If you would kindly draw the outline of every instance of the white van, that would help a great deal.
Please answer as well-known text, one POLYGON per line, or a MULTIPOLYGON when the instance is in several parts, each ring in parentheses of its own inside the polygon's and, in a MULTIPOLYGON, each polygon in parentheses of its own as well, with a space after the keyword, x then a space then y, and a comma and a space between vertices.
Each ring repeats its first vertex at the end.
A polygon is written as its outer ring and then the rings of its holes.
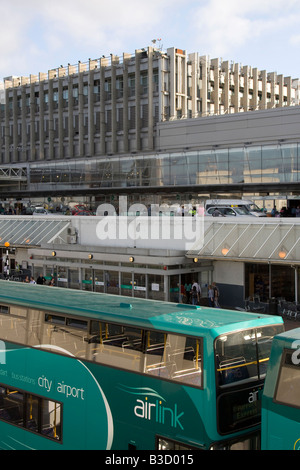
POLYGON ((265 212, 261 211, 257 205, 250 200, 236 199, 213 199, 209 200, 206 200, 205 207, 206 212, 210 207, 225 207, 223 206, 230 207, 239 207, 243 208, 247 211, 252 215, 259 217, 266 217, 266 216, 265 212))

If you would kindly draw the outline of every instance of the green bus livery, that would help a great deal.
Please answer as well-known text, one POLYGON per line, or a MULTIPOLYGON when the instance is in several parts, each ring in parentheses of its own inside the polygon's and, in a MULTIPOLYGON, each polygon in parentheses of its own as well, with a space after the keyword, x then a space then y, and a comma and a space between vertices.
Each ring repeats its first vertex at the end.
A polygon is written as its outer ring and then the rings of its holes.
POLYGON ((274 337, 262 400, 261 446, 262 450, 300 450, 300 397, 299 393, 300 387, 300 328, 296 328, 274 337))
POLYGON ((0 449, 92 449, 125 450, 250 449, 260 447, 261 396, 273 337, 284 330, 281 317, 163 302, 45 286, 0 281, 0 449))

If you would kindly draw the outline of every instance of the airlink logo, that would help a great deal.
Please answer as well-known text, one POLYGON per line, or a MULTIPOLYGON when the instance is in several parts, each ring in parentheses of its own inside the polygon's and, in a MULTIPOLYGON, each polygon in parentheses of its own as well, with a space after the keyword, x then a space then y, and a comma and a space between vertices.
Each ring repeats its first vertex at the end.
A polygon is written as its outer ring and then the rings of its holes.
POLYGON ((184 412, 178 412, 178 406, 176 403, 171 407, 165 406, 166 400, 162 397, 153 389, 147 387, 143 388, 134 388, 123 385, 119 385, 121 390, 132 395, 139 395, 140 397, 135 400, 133 411, 136 417, 146 420, 184 430, 184 428, 181 421, 184 415, 184 412))
POLYGON ((4 342, 5 341, 0 341, 0 364, 6 364, 6 346, 4 342))

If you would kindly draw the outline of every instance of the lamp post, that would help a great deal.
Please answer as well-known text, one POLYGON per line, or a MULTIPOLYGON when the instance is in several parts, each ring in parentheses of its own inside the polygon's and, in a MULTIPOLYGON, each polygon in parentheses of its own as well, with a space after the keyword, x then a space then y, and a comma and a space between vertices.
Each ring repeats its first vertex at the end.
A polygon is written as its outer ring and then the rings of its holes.
POLYGON ((6 268, 5 272, 6 270, 6 276, 8 280, 9 278, 9 270, 10 272, 9 265, 9 250, 10 244, 9 242, 5 242, 5 244, 4 244, 6 248, 6 259, 5 264, 6 268))

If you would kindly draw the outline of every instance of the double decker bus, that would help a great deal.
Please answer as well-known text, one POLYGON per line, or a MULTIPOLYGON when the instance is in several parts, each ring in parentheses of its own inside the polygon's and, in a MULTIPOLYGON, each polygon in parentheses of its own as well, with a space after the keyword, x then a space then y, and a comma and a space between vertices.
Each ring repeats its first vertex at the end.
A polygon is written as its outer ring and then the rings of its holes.
POLYGON ((123 450, 251 449, 260 447, 259 439, 261 414, 260 400, 273 336, 284 330, 281 317, 132 298, 0 280, 0 448, 5 449, 100 449, 123 450))
POLYGON ((262 400, 261 446, 262 450, 300 450, 300 348, 300 328, 296 328, 274 337, 262 400))

